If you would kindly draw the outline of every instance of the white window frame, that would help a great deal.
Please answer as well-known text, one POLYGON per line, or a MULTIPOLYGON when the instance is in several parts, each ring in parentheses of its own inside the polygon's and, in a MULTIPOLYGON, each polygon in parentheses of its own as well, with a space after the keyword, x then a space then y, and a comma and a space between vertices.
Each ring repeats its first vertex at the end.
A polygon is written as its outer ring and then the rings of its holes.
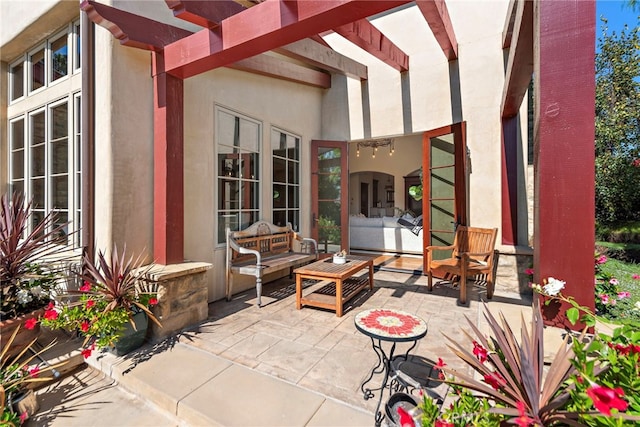
POLYGON ((71 204, 73 209, 70 218, 70 231, 75 233, 75 242, 79 247, 82 243, 82 239, 80 229, 82 222, 82 142, 81 137, 82 133, 81 126, 81 115, 82 111, 81 104, 81 93, 77 92, 72 95, 71 105, 72 103, 72 116, 73 123, 71 135, 70 148, 73 152, 70 158, 72 163, 70 169, 74 175, 70 180, 71 190, 71 204))
POLYGON ((47 88, 47 77, 48 73, 47 68, 48 63, 47 58, 47 54, 46 43, 41 43, 40 45, 30 50, 27 54, 27 58, 25 62, 28 68, 27 73, 27 95, 29 96, 41 92, 47 88), (44 73, 44 84, 39 88, 33 89, 32 85, 33 81, 33 71, 32 56, 40 50, 44 50, 44 64, 45 68, 44 73))
POLYGON ((68 25, 66 29, 59 32, 51 36, 47 39, 45 56, 47 63, 46 76, 47 86, 55 85, 62 81, 69 79, 72 72, 72 68, 71 63, 73 59, 71 50, 73 45, 72 41, 70 25, 68 25), (53 81, 53 52, 52 45, 54 41, 56 41, 66 35, 67 55, 67 71, 65 75, 53 81))
POLYGON ((9 104, 13 104, 22 100, 26 97, 27 93, 27 70, 26 66, 27 60, 27 56, 22 54, 21 58, 13 62, 9 65, 8 80, 8 98, 9 104), (13 99, 14 85, 14 73, 12 73, 12 69, 18 64, 21 64, 23 68, 22 73, 22 96, 13 99))
POLYGON ((70 53, 72 57, 71 63, 72 63, 71 67, 73 75, 81 71, 82 63, 82 57, 81 53, 78 48, 81 42, 81 33, 82 29, 80 20, 77 20, 71 23, 71 27, 70 34, 72 38, 72 49, 70 53))
MULTIPOLYGON (((292 224, 294 231, 300 231, 301 211, 301 162, 302 140, 301 136, 272 125, 270 135, 270 138, 274 131, 286 135, 298 140, 298 159, 296 160, 273 155, 276 145, 279 141, 275 141, 271 140, 271 149, 270 158, 273 165, 273 158, 276 157, 284 160, 287 166, 289 162, 293 162, 297 163, 298 171, 298 183, 296 184, 290 182, 288 175, 285 182, 278 181, 279 186, 283 184, 287 189, 291 186, 296 186, 298 194, 298 207, 296 208, 291 206, 289 201, 286 200, 284 208, 277 208, 272 204, 272 219, 275 223, 274 213, 277 211, 282 211, 286 212, 287 222, 289 222, 289 211, 298 211, 298 224, 292 224)), ((271 173, 272 173, 271 180, 272 192, 276 184, 273 167, 272 166, 271 173)), ((288 174, 288 168, 285 169, 285 174, 288 174)), ((288 198, 288 192, 284 196, 288 198)))
MULTIPOLYGON (((222 112, 258 125, 258 132, 257 151, 244 150, 244 152, 251 153, 257 153, 258 157, 257 162, 259 168, 258 177, 250 178, 237 177, 238 181, 250 183, 257 182, 257 187, 258 206, 254 209, 245 209, 241 206, 237 209, 229 210, 236 211, 241 214, 243 210, 261 212, 263 207, 262 190, 263 160, 263 123, 256 119, 224 107, 216 105, 214 109, 215 137, 215 151, 214 156, 216 165, 214 168, 214 198, 216 216, 215 221, 216 246, 220 247, 224 245, 224 236, 219 236, 217 231, 224 232, 223 230, 219 230, 219 226, 218 222, 220 217, 218 190, 220 181, 223 177, 219 169, 218 161, 219 149, 221 145, 229 147, 234 147, 227 144, 220 144, 220 127, 217 126, 219 114, 222 112)), ((239 221, 239 229, 242 229, 242 223, 239 221)))
POLYGON ((9 126, 8 130, 9 140, 9 146, 8 161, 9 165, 8 169, 9 173, 8 177, 8 182, 11 183, 11 188, 13 192, 13 185, 14 165, 13 160, 14 144, 13 123, 19 121, 23 121, 23 148, 22 146, 23 154, 23 175, 22 179, 23 185, 23 192, 26 192, 27 186, 27 175, 28 171, 27 158, 28 141, 27 140, 27 130, 28 124, 26 115, 22 114, 9 120, 9 126))

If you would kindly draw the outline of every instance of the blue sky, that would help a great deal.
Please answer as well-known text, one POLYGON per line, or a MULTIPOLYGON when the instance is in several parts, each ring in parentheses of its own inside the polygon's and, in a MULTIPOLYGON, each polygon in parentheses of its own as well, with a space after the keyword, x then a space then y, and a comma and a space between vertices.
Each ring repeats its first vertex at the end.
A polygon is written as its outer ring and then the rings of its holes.
POLYGON ((596 0, 596 21, 597 25, 596 34, 597 39, 601 34, 601 25, 600 16, 605 16, 608 20, 608 26, 610 31, 615 30, 617 33, 626 23, 631 28, 639 24, 638 16, 640 13, 634 11, 628 6, 626 1, 612 0, 596 0))

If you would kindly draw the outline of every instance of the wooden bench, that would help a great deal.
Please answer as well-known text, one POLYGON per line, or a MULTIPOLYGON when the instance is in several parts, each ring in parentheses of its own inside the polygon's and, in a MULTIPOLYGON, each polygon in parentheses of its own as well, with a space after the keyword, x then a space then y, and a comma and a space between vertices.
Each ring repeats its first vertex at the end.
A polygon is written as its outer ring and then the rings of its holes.
POLYGON ((227 227, 226 232, 226 296, 229 301, 232 295, 234 274, 256 276, 257 305, 261 307, 262 277, 267 274, 288 269, 291 278, 294 268, 316 260, 318 255, 317 243, 314 239, 302 237, 293 231, 290 222, 284 228, 265 221, 258 221, 242 231, 232 231, 227 227), (301 252, 294 252, 293 247, 293 241, 299 242, 301 252))

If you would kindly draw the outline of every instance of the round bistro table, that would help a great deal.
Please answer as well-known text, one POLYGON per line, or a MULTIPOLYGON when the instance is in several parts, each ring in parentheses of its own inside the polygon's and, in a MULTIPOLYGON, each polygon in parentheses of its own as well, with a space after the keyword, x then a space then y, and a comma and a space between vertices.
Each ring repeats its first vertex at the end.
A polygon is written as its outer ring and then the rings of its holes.
POLYGON ((427 334, 427 324, 423 319, 410 313, 393 309, 370 309, 359 313, 355 317, 354 321, 356 329, 365 335, 371 338, 373 349, 378 357, 378 362, 361 386, 364 399, 367 400, 375 396, 374 391, 379 391, 379 398, 375 413, 375 426, 379 427, 384 416, 380 409, 383 393, 388 384, 394 357, 402 357, 407 360, 409 353, 416 346, 418 341, 427 334), (413 342, 412 346, 406 351, 404 355, 394 356, 396 343, 413 342), (374 374, 383 374, 383 380, 379 388, 364 388, 373 378, 374 374), (383 349, 382 342, 390 342, 391 346, 388 353, 383 349))

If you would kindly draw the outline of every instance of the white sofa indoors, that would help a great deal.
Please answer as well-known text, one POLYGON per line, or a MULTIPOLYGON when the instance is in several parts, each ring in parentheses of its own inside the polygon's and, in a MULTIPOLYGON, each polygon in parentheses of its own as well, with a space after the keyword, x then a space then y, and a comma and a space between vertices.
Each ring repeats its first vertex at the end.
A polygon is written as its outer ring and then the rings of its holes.
POLYGON ((364 250, 380 252, 386 252, 416 254, 422 255, 422 246, 423 232, 421 229, 417 236, 409 228, 405 227, 398 223, 398 217, 386 217, 370 218, 358 216, 350 216, 350 250, 364 250))

